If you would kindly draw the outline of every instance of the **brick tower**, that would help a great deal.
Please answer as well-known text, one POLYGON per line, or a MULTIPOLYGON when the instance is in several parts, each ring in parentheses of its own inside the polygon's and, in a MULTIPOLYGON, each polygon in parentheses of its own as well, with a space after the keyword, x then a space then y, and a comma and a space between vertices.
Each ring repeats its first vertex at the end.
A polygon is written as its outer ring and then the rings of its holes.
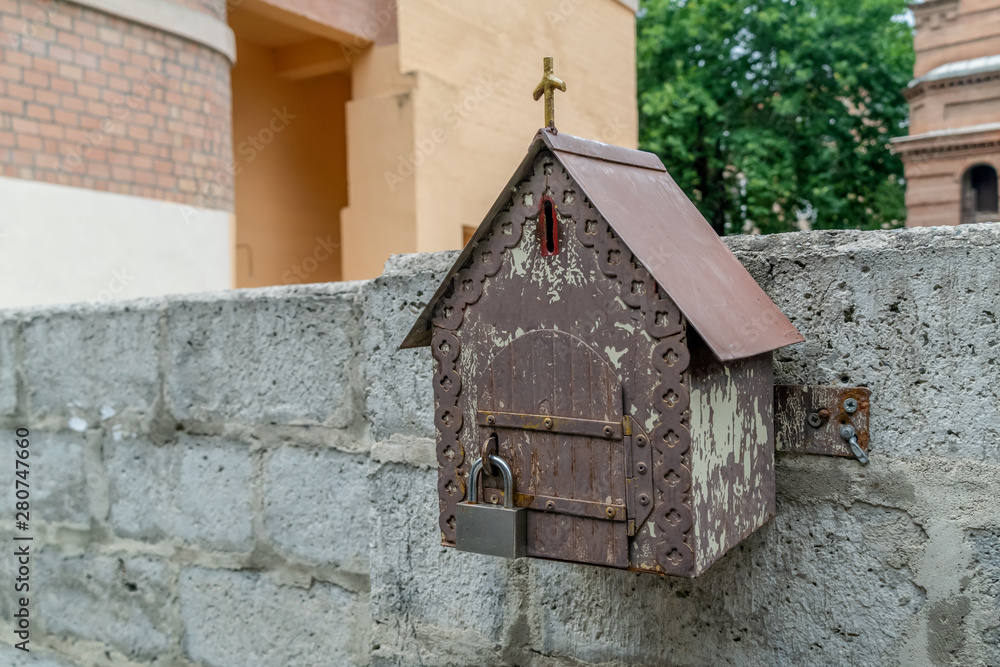
POLYGON ((894 148, 904 161, 907 190, 908 226, 950 225, 974 222, 998 221, 998 170, 1000 166, 1000 0, 927 0, 912 6, 916 30, 914 43, 916 54, 914 77, 905 92, 910 105, 910 135, 894 140, 894 148))

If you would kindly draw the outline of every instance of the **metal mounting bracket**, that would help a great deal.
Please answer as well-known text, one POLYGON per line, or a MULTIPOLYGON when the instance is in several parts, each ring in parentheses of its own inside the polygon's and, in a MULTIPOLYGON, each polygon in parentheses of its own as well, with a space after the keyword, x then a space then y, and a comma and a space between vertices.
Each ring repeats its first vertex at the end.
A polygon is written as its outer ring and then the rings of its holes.
POLYGON ((870 390, 863 387, 840 387, 805 385, 776 385, 774 395, 774 419, 776 431, 775 443, 777 451, 857 458, 861 463, 868 463, 870 390))

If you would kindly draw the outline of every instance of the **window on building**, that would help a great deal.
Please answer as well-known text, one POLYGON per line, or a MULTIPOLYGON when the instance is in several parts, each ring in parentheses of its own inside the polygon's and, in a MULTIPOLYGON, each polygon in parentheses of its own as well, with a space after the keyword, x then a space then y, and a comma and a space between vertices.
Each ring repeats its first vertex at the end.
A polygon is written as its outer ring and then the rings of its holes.
POLYGON ((968 223, 994 221, 1000 220, 998 213, 998 180, 997 171, 990 165, 977 165, 968 169, 963 177, 962 192, 962 223, 968 223))

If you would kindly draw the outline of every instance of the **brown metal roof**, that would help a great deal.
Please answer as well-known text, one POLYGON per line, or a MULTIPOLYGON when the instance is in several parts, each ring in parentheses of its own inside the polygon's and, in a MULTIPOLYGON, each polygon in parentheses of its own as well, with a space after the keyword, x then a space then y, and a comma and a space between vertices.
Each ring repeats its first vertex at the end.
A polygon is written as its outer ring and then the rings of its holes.
POLYGON ((721 361, 748 357, 799 342, 805 339, 765 294, 667 172, 661 161, 653 154, 604 144, 543 129, 539 131, 522 163, 402 343, 401 349, 431 344, 431 313, 450 283, 452 276, 464 265, 477 241, 487 232, 492 221, 509 198, 511 190, 524 178, 540 149, 549 148, 599 212, 671 298, 721 361))

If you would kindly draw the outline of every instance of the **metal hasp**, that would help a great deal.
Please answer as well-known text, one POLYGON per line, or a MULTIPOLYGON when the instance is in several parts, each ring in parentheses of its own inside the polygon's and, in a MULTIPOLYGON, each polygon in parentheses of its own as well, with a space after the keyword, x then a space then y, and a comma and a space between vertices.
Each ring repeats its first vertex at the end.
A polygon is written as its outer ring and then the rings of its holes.
POLYGON ((539 131, 514 174, 411 328, 401 348, 429 346, 433 361, 440 543, 466 550, 471 529, 485 538, 503 539, 506 552, 511 528, 492 525, 501 516, 500 499, 526 513, 525 556, 682 577, 696 577, 775 515, 772 351, 804 339, 722 241, 654 155, 579 138, 545 128, 539 131), (496 457, 508 463, 513 476, 513 490, 479 471, 496 457), (488 506, 475 498, 481 487, 488 506))
POLYGON ((776 451, 856 458, 862 464, 868 463, 870 390, 863 387, 851 388, 824 386, 776 385, 774 395, 774 416, 776 432, 775 444, 776 451))
POLYGON ((478 503, 479 478, 483 467, 483 459, 476 460, 470 471, 471 483, 469 501, 457 504, 456 512, 456 548, 463 551, 514 559, 525 556, 527 509, 514 507, 513 473, 507 463, 500 457, 490 455, 489 460, 500 471, 504 481, 504 507, 478 503))

